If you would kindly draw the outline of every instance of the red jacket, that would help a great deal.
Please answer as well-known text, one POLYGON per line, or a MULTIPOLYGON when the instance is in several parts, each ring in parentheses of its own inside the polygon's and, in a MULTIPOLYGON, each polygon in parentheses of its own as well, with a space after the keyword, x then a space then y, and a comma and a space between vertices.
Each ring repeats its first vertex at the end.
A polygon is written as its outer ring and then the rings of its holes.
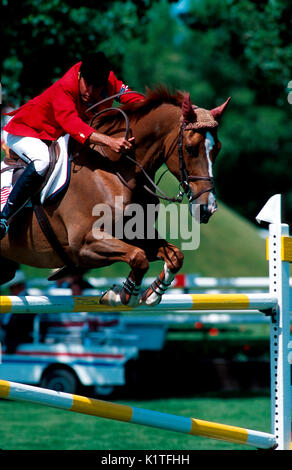
MULTIPOLYGON (((79 84, 78 73, 81 65, 81 61, 69 69, 65 75, 42 93, 16 110, 7 114, 13 117, 4 128, 7 132, 15 135, 39 138, 45 140, 55 140, 64 134, 69 134, 80 143, 84 143, 87 139, 95 130, 83 121, 91 117, 85 114, 85 110, 91 105, 81 103, 79 92, 79 84)), ((108 83, 101 93, 100 100, 126 90, 130 90, 123 82, 117 79, 111 70, 109 77, 108 83)), ((140 101, 142 96, 134 92, 131 94, 123 94, 119 97, 121 103, 140 101)), ((103 105, 95 109, 95 111, 112 106, 114 100, 110 100, 103 105)))

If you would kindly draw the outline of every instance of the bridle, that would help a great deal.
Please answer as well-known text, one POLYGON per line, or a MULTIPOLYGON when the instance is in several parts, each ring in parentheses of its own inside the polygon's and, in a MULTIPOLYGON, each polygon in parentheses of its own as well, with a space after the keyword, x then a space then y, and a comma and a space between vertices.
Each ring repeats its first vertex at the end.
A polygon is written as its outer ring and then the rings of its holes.
POLYGON ((207 192, 214 191, 215 187, 214 186, 214 178, 207 176, 199 176, 189 175, 187 171, 183 154, 183 134, 186 125, 185 121, 183 121, 180 128, 178 144, 179 163, 180 175, 181 179, 180 186, 183 190, 183 192, 187 197, 190 203, 197 199, 203 194, 207 192), (209 188, 203 189, 195 194, 194 195, 188 182, 195 182, 198 181, 210 181, 211 185, 209 188))
MULTIPOLYGON (((147 185, 143 185, 144 189, 152 195, 161 199, 171 202, 176 202, 181 203, 185 194, 188 199, 190 204, 204 193, 214 191, 214 178, 207 176, 199 176, 189 175, 187 171, 183 154, 183 133, 187 122, 182 121, 179 132, 178 143, 179 168, 180 172, 179 192, 176 197, 169 197, 157 186, 163 176, 168 170, 165 171, 160 177, 158 183, 155 183, 145 170, 141 164, 127 154, 123 154, 124 158, 126 158, 134 164, 139 167, 145 177, 156 191, 151 190, 147 185), (197 181, 210 181, 211 185, 209 188, 203 189, 195 194, 194 195, 188 182, 195 182, 197 181)), ((126 113, 120 108, 116 108, 110 107, 95 113, 90 122, 90 126, 92 126, 95 119, 102 114, 111 111, 118 111, 123 115, 126 125, 125 134, 124 138, 128 140, 130 128, 129 119, 126 113)), ((92 112, 93 109, 104 103, 122 95, 118 93, 102 100, 88 108, 85 112, 92 112)), ((132 189, 120 173, 114 170, 116 174, 124 185, 132 191, 132 189)), ((128 94, 133 93, 133 91, 126 91, 121 94, 128 94)))

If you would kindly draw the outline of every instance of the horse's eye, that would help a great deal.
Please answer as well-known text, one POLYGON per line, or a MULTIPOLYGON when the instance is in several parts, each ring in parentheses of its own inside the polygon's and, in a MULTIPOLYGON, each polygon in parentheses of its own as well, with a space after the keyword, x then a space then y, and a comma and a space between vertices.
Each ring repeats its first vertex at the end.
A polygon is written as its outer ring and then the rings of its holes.
POLYGON ((198 146, 186 145, 185 148, 188 154, 192 157, 197 157, 198 155, 198 146))

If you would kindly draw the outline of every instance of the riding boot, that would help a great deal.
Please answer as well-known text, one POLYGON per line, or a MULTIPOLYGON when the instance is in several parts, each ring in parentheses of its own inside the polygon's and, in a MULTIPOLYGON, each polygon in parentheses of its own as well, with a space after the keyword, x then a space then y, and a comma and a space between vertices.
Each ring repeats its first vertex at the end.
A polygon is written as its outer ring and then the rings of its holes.
POLYGON ((34 162, 31 162, 16 182, 0 215, 0 240, 4 238, 8 230, 10 221, 16 214, 20 209, 24 207, 29 200, 36 192, 41 186, 43 182, 45 177, 36 172, 34 162))

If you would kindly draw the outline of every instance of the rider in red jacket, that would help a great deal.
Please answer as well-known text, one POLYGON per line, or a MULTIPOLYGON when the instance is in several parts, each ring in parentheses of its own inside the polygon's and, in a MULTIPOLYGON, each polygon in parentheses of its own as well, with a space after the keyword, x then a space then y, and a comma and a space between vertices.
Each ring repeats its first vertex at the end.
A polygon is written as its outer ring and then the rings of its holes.
MULTIPOLYGON (((143 97, 135 92, 122 95, 126 91, 130 91, 126 85, 116 78, 105 55, 101 52, 97 52, 86 57, 83 61, 76 64, 68 70, 66 74, 41 94, 11 113, 12 118, 4 128, 4 137, 7 145, 30 164, 19 178, 12 190, 0 217, 0 239, 4 238, 8 230, 10 219, 22 208, 41 185, 49 165, 49 153, 48 148, 51 142, 66 134, 70 134, 74 139, 81 143, 104 145, 119 153, 132 147, 132 138, 128 140, 99 133, 85 122, 90 117, 85 112, 91 105, 105 98, 119 93, 119 99, 121 103, 140 101, 143 97)), ((112 105, 113 100, 97 108, 99 110, 112 105)))

